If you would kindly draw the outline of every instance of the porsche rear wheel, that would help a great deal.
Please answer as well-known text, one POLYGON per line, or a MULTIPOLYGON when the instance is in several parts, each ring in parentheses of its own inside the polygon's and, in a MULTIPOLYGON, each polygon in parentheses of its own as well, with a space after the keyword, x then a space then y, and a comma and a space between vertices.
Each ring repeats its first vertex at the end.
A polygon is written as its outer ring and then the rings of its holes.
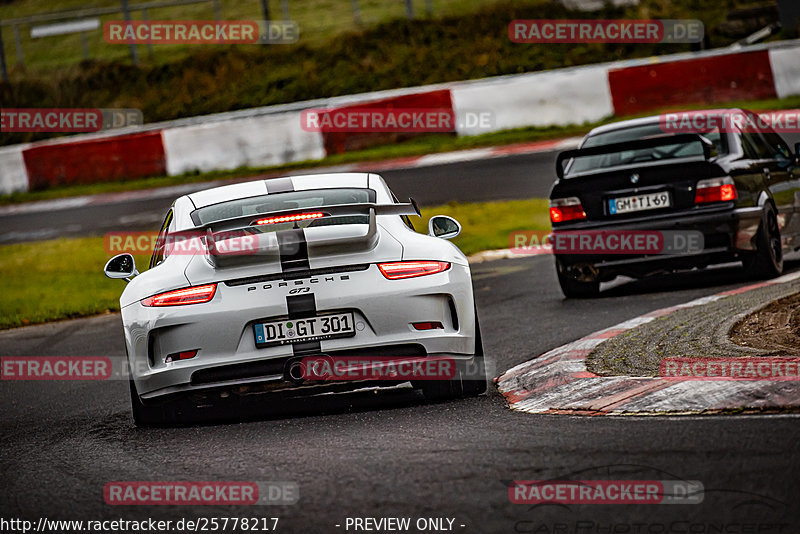
POLYGON ((131 400, 132 417, 136 426, 150 426, 164 424, 169 422, 161 406, 151 406, 143 404, 136 389, 133 379, 129 379, 129 385, 131 400))
POLYGON ((187 399, 174 399, 159 401, 158 403, 148 404, 143 403, 136 389, 134 381, 129 378, 129 385, 131 400, 131 407, 132 415, 135 425, 139 427, 159 426, 189 422, 192 413, 193 407, 187 399))
POLYGON ((476 326, 475 353, 473 359, 468 362, 456 362, 456 372, 454 378, 447 380, 424 380, 416 383, 427 400, 435 402, 457 398, 482 395, 487 390, 485 361, 479 323, 476 315, 476 326))

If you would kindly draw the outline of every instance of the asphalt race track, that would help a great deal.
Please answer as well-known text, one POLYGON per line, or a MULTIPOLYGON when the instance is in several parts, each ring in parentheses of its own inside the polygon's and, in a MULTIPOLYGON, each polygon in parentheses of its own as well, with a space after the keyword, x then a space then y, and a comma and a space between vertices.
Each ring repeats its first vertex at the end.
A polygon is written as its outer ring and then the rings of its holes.
MULTIPOLYGON (((380 171, 398 197, 403 200, 412 195, 422 205, 442 204, 452 200, 467 201, 501 200, 547 196, 553 181, 556 151, 456 163, 411 169, 380 171)), ((44 217, 42 212, 6 214, 0 210, 0 244, 60 237, 65 236, 98 235, 123 229, 133 231, 157 229, 172 201, 178 194, 156 198, 133 199, 111 204, 100 204, 48 211, 44 217)), ((320 172, 310 168, 309 174, 320 172)))
MULTIPOLYGON (((401 201, 412 195, 421 205, 434 205, 454 201, 466 202, 504 200, 536 197, 547 198, 555 176, 553 171, 558 151, 552 151, 416 168, 379 171, 401 201)), ((167 209, 179 194, 163 195, 157 198, 136 198, 136 192, 132 192, 132 198, 118 202, 44 211, 13 213, 5 213, 0 205, 0 244, 86 235, 102 235, 110 231, 140 231, 157 229, 167 209)), ((783 134, 791 146, 800 141, 800 134, 783 134)), ((201 189, 205 186, 195 184, 180 187, 201 189)), ((320 172, 310 168, 309 174, 320 172)))
MULTIPOLYGON (((0 391, 1 467, 6 483, 0 490, 2 517, 97 520, 123 518, 280 517, 277 532, 344 532, 347 517, 444 517, 454 519, 453 531, 527 533, 569 532, 605 534, 611 532, 800 532, 800 468, 798 415, 606 418, 522 414, 509 411, 496 391, 477 399, 427 404, 412 390, 394 389, 294 400, 260 398, 221 423, 177 428, 135 429, 130 421, 127 386, 123 381, 74 382, 3 382, 0 391), (227 480, 292 481, 300 485, 300 501, 296 505, 235 507, 110 506, 103 502, 103 486, 109 481, 227 480), (703 503, 675 505, 523 505, 510 503, 507 486, 511 480, 580 479, 699 480, 705 488, 703 503)), ((495 359, 496 373, 559 345, 640 314, 748 283, 734 267, 613 286, 596 301, 563 301, 549 256, 476 264, 474 279, 487 352, 495 359)), ((120 355, 124 352, 118 314, 0 333, 3 355, 120 355)))
MULTIPOLYGON (((370 391, 302 399, 260 397, 219 423, 175 428, 135 429, 130 418, 126 382, 2 381, 0 388, 0 464, 6 484, 0 490, 1 517, 98 520, 119 519, 226 517, 280 517, 277 532, 344 533, 347 517, 451 518, 454 532, 615 534, 620 533, 800 533, 800 419, 799 415, 634 417, 537 416, 510 412, 494 389, 481 398, 430 405, 410 389, 370 391), (237 507, 109 506, 103 500, 103 486, 110 481, 176 481, 293 481, 300 486, 300 502, 294 505, 237 507), (672 505, 512 505, 507 486, 514 480, 581 479, 700 481, 705 489, 703 503, 672 505)), ((596 301, 564 300, 558 288, 551 257, 534 256, 474 265, 473 274, 486 351, 494 361, 493 375, 560 345, 650 311, 747 284, 738 269, 732 267, 612 285, 596 301)), ((453 200, 480 200, 546 196, 551 183, 554 152, 383 173, 400 198, 411 195, 428 205, 453 200)), ((113 229, 153 229, 172 199, 166 198, 0 217, 1 235, 38 236, 100 234, 113 229)), ((52 355, 121 356, 125 353, 118 314, 0 332, 0 355, 52 355)))

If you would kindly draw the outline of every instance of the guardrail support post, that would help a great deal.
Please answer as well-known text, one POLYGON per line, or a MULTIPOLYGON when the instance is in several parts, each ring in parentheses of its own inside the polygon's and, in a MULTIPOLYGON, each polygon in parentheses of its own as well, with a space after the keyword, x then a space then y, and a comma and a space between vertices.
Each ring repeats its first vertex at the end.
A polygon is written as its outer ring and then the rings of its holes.
MULTIPOLYGON (((128 0, 121 0, 121 4, 123 13, 124 20, 127 22, 131 22, 131 15, 128 4, 128 0)), ((132 61, 134 65, 138 65, 138 55, 135 43, 130 43, 129 47, 130 46, 132 61)))
POLYGON ((18 25, 15 24, 13 27, 15 42, 17 62, 20 66, 24 66, 24 61, 18 25))
MULTIPOLYGON (((150 42, 147 43, 148 53, 148 55, 151 59, 153 56, 153 44, 150 42)), ((142 17, 144 21, 149 21, 148 12, 149 11, 145 8, 146 9, 142 9, 142 17)), ((217 20, 219 20, 218 17, 217 20)))
POLYGON ((407 18, 412 19, 414 18, 414 12, 412 0, 405 0, 407 18))
POLYGON ((6 62, 5 56, 4 47, 2 36, 2 26, 0 26, 0 73, 2 77, 2 81, 7 82, 9 81, 6 62))
POLYGON ((269 21, 270 19, 269 11, 268 0, 261 0, 262 14, 263 12, 264 21, 269 21))

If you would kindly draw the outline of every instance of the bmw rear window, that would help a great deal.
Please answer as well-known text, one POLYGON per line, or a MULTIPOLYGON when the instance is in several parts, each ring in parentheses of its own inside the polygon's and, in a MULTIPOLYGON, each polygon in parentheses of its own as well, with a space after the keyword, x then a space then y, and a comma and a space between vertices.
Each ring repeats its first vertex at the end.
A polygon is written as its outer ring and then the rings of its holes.
MULTIPOLYGON (((701 143, 679 143, 661 146, 654 148, 622 151, 599 155, 578 157, 573 160, 568 170, 568 174, 577 174, 595 170, 642 163, 647 163, 680 158, 703 156, 703 152, 701 143)), ((581 148, 587 148, 631 141, 671 136, 673 134, 666 134, 659 123, 620 129, 602 133, 588 137, 581 148)), ((726 136, 722 135, 717 128, 708 131, 698 132, 714 144, 718 154, 727 153, 728 148, 726 136)))
MULTIPOLYGON (((255 217, 262 216, 267 216, 272 213, 290 210, 301 211, 307 209, 347 204, 375 202, 376 194, 374 190, 365 188, 328 188, 280 193, 276 193, 233 200, 207 206, 193 211, 191 215, 193 222, 197 225, 203 225, 228 219, 250 215, 255 217)), ((315 224, 342 224, 343 221, 335 221, 326 217, 325 223, 320 219, 308 221, 304 225, 315 224)))

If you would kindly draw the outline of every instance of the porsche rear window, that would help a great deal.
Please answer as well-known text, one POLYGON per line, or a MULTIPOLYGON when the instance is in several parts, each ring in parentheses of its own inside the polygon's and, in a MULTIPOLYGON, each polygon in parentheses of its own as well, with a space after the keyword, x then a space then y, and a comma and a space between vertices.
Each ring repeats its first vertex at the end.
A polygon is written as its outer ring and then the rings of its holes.
POLYGON ((346 204, 375 202, 376 194, 374 190, 363 188, 330 188, 278 193, 238 199, 211 205, 193 211, 191 215, 193 222, 197 225, 203 225, 214 222, 248 215, 257 216, 266 216, 272 213, 289 210, 298 210, 346 204))
MULTIPOLYGON (((593 156, 585 156, 574 159, 568 170, 568 174, 576 174, 601 169, 627 165, 703 155, 702 145, 697 142, 692 143, 679 143, 652 148, 636 150, 628 150, 593 156)), ((672 134, 666 134, 659 123, 645 125, 611 131, 588 137, 581 148, 587 148, 624 142, 662 137, 668 137, 672 134)), ((727 140, 718 129, 698 132, 714 144, 718 154, 727 153, 727 140)))

